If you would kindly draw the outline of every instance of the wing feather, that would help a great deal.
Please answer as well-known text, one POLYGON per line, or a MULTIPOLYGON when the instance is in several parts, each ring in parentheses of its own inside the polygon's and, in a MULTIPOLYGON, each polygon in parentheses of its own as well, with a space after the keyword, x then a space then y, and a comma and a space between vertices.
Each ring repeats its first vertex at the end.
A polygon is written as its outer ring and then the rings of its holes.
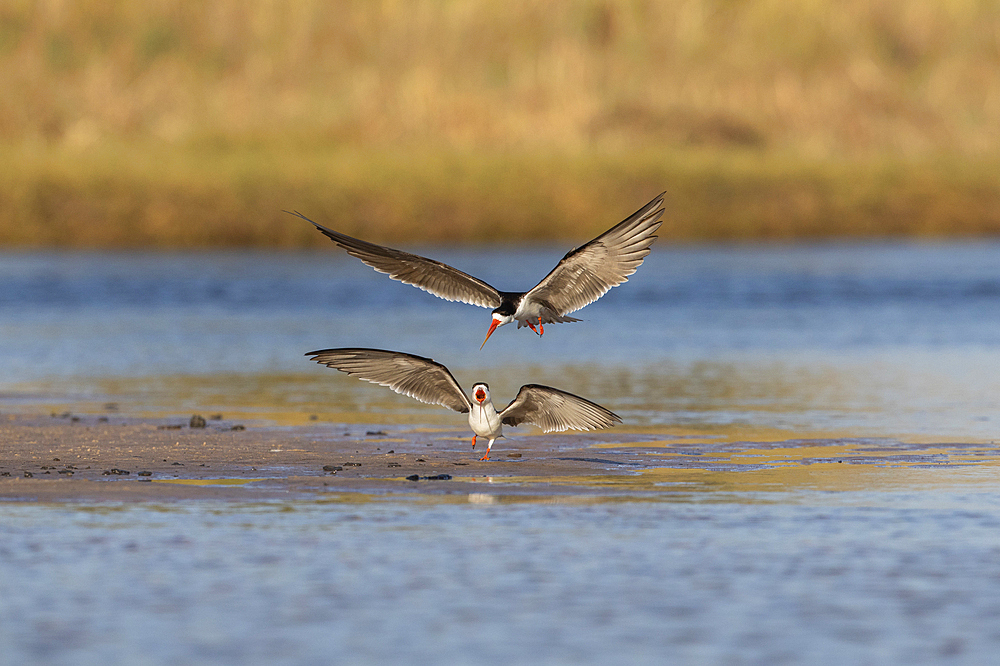
POLYGON ((516 426, 522 423, 530 423, 539 426, 545 432, 569 430, 594 430, 607 428, 622 422, 619 416, 607 409, 581 397, 555 388, 534 384, 523 385, 513 401, 500 413, 503 425, 516 426))
POLYGON ((396 392, 426 403, 440 405, 462 413, 469 413, 471 403, 451 373, 445 366, 430 359, 400 352, 361 348, 341 348, 314 351, 307 353, 315 361, 364 380, 387 387, 396 392))
POLYGON ((613 287, 625 282, 638 268, 650 251, 650 247, 657 237, 655 233, 662 223, 664 192, 641 208, 637 212, 588 243, 567 253, 555 268, 525 296, 549 305, 559 316, 571 313, 597 300, 613 287))
POLYGON ((291 213, 309 222, 341 248, 377 271, 388 275, 392 279, 414 286, 446 300, 462 302, 482 307, 493 308, 499 307, 502 298, 497 290, 483 281, 441 262, 417 255, 371 243, 336 232, 315 222, 296 211, 291 213))

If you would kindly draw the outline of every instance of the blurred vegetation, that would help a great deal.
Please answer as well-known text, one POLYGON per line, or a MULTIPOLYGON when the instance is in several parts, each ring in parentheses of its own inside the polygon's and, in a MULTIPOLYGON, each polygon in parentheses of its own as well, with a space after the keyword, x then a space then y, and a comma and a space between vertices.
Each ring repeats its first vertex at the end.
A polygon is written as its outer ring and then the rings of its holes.
POLYGON ((688 239, 1000 234, 1000 2, 969 0, 684 0, 666 1, 386 0, 382 1, 218 0, 209 3, 175 0, 6 0, 0 9, 0 245, 86 247, 256 245, 293 247, 325 243, 318 233, 280 211, 294 208, 325 224, 378 241, 585 238, 621 219, 664 189, 668 191, 665 237, 688 239))

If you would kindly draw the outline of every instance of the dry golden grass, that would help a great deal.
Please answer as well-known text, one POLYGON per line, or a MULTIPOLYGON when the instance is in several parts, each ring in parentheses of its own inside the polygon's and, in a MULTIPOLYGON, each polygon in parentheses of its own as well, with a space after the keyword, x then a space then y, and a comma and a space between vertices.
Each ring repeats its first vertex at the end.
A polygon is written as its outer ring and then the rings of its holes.
POLYGON ((528 238, 579 237, 621 218, 664 188, 670 193, 668 234, 678 238, 716 238, 1000 234, 1000 3, 968 0, 634 1, 401 1, 217 0, 210 2, 95 0, 9 0, 0 7, 0 242, 9 246, 200 246, 224 244, 302 245, 319 241, 279 210, 292 207, 343 229, 378 239, 469 240, 479 234, 528 238))

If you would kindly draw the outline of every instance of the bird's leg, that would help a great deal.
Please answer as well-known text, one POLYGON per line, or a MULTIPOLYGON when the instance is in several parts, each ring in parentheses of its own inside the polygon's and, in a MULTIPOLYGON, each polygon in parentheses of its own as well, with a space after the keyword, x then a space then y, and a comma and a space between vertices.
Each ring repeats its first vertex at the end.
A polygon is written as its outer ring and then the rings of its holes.
POLYGON ((474 434, 473 438, 472 439, 472 448, 474 449, 476 445, 477 437, 478 436, 474 434))
POLYGON ((490 439, 487 446, 487 450, 483 457, 479 459, 481 460, 479 461, 488 461, 491 448, 494 441, 493 439, 490 439))
POLYGON ((538 326, 538 330, 534 324, 528 322, 527 324, 530 329, 534 332, 540 336, 544 334, 544 327, 542 323, 540 318, 539 320, 538 326))

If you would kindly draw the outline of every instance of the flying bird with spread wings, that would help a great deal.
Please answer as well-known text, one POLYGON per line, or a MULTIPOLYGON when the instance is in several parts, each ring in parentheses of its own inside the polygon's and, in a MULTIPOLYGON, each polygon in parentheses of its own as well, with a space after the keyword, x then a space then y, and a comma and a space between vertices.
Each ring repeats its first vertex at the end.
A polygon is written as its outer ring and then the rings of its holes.
POLYGON ((439 261, 350 237, 314 222, 297 211, 291 213, 309 222, 350 255, 393 279, 419 288, 441 298, 493 309, 490 327, 481 348, 498 327, 517 321, 519 330, 524 325, 542 336, 545 324, 580 321, 568 315, 597 300, 612 288, 628 280, 649 253, 663 214, 664 192, 621 222, 591 241, 567 253, 550 273, 528 292, 503 292, 481 280, 439 261))
POLYGON ((488 438, 486 452, 480 460, 488 460, 494 441, 503 436, 503 425, 514 427, 524 423, 536 424, 545 432, 569 430, 594 430, 608 428, 622 422, 619 416, 607 409, 583 398, 555 388, 534 384, 523 385, 514 400, 500 412, 493 405, 489 388, 486 383, 478 382, 472 386, 473 399, 469 398, 447 368, 431 359, 400 352, 362 348, 342 348, 313 351, 306 354, 316 361, 360 379, 381 385, 425 403, 440 405, 468 415, 469 424, 474 433, 472 444, 474 450, 478 437, 488 438))

